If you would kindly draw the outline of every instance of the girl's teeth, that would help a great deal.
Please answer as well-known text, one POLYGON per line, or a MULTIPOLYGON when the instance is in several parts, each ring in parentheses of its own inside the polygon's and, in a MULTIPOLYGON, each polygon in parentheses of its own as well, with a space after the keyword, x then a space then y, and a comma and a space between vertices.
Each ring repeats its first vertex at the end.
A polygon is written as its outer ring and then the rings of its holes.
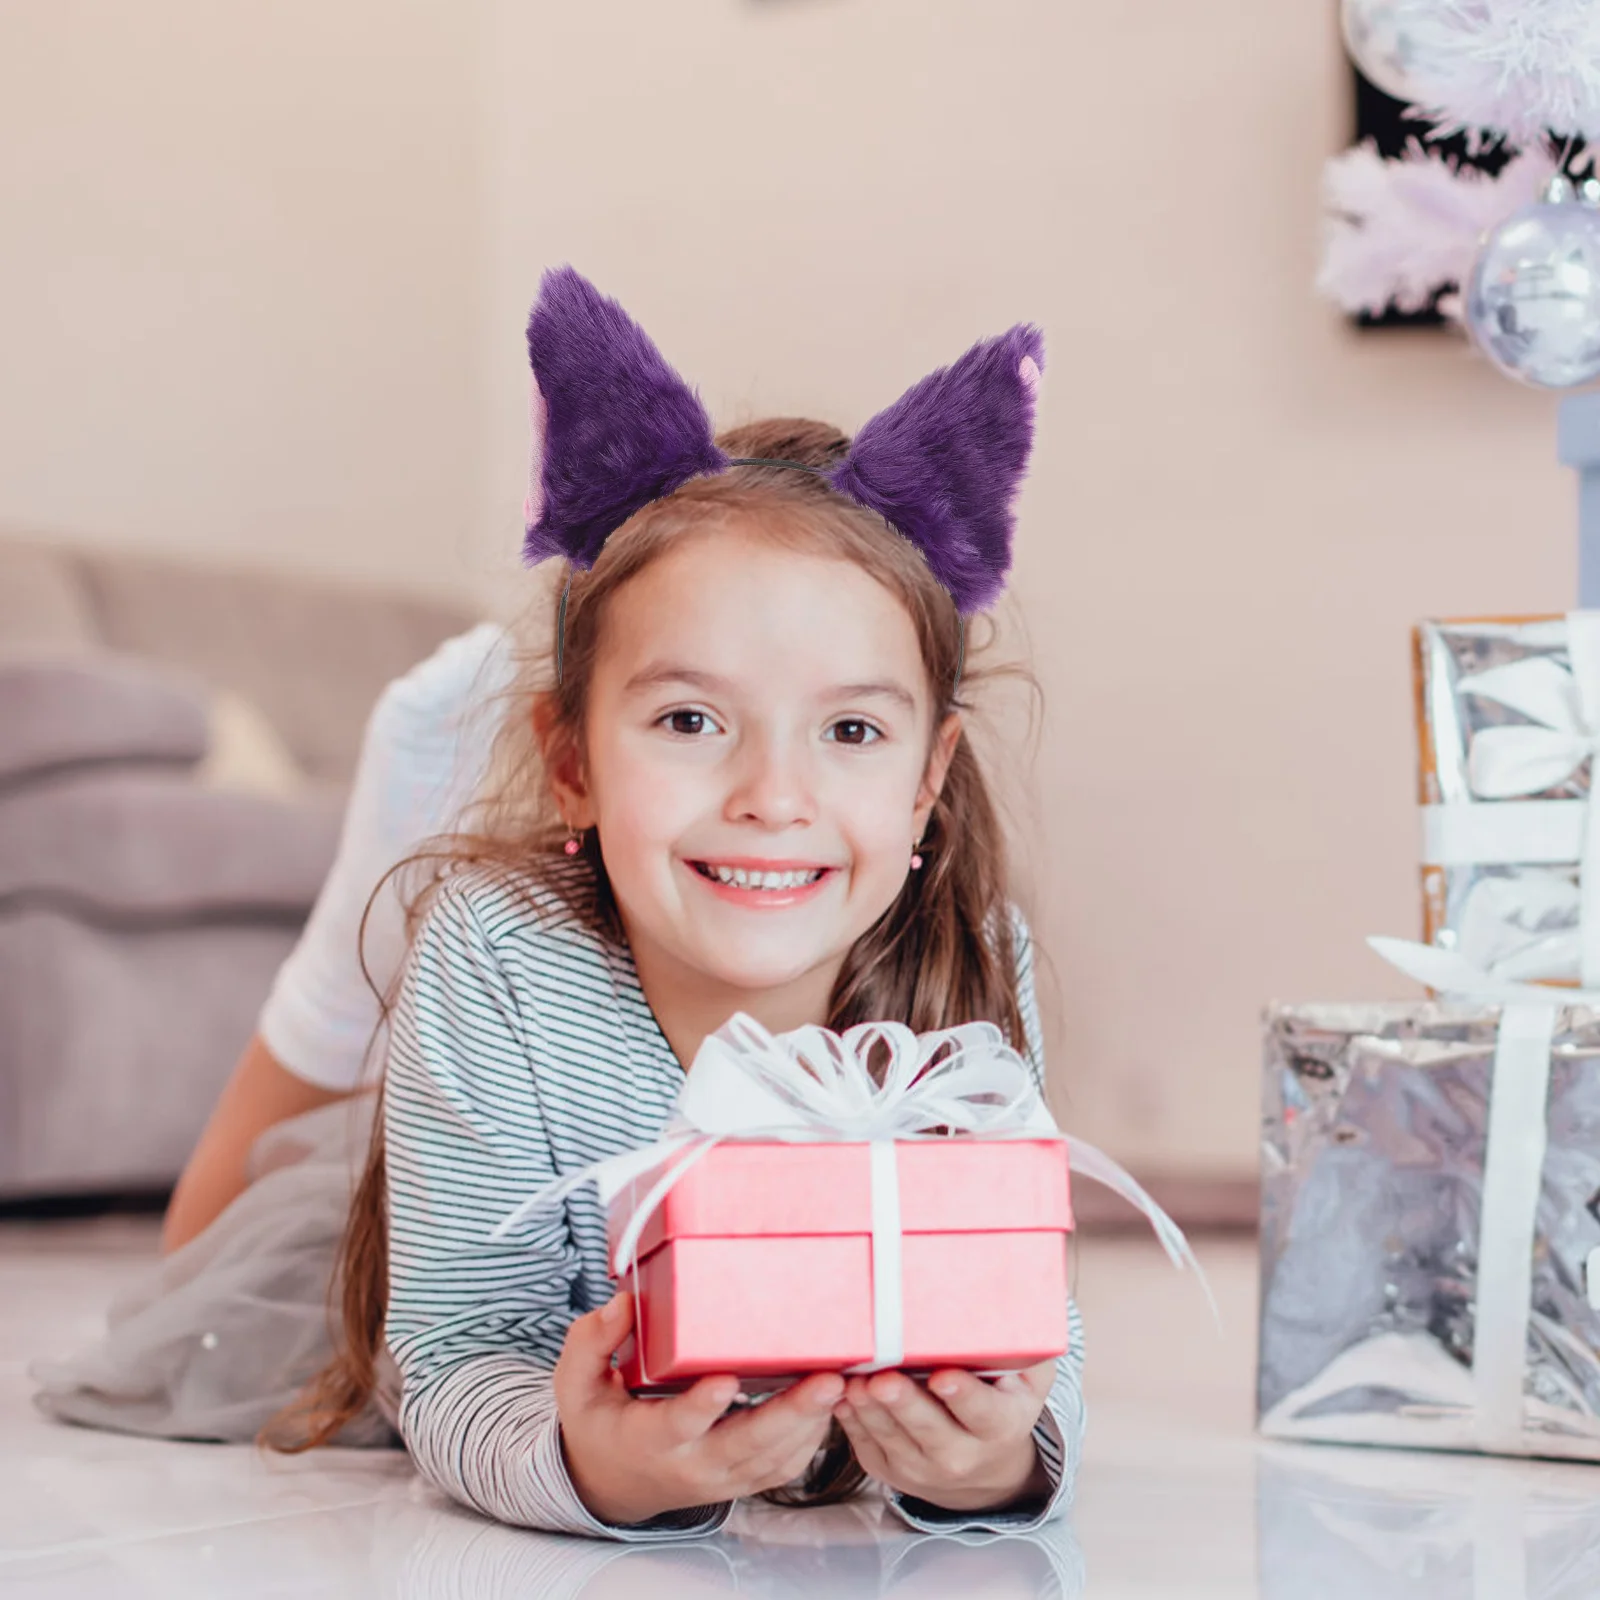
POLYGON ((795 871, 751 871, 723 866, 714 866, 709 869, 712 876, 726 885, 761 890, 791 889, 811 885, 820 875, 820 869, 795 871))

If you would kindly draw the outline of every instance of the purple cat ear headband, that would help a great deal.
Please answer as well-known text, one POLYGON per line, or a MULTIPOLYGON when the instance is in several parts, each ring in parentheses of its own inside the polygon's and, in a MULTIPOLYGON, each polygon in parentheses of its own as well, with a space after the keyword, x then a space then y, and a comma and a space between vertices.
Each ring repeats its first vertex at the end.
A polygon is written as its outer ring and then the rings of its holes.
MULTIPOLYGON (((917 548, 964 618, 996 600, 1010 568, 1015 506, 1032 446, 1036 391, 1044 360, 1040 330, 1024 324, 975 345, 954 363, 927 376, 861 427, 844 459, 829 468, 729 457, 717 446, 710 417, 697 396, 627 313, 569 266, 546 272, 526 331, 533 377, 530 410, 533 450, 525 519, 524 558, 530 566, 559 555, 576 568, 591 568, 609 535, 647 504, 670 494, 692 479, 743 465, 783 466, 820 475, 835 491, 873 510, 917 548)), ((558 613, 557 675, 560 680, 567 590, 558 613)))

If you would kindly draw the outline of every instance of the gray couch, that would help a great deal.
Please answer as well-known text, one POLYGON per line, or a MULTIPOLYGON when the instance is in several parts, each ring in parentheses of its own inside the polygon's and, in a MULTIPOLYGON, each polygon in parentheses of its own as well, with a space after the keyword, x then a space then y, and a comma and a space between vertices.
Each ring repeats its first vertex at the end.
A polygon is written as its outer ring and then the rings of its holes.
POLYGON ((157 1190, 174 1180, 251 1028, 274 971, 291 946, 330 861, 366 714, 382 686, 474 619, 460 608, 344 586, 0 539, 0 1200, 157 1190))

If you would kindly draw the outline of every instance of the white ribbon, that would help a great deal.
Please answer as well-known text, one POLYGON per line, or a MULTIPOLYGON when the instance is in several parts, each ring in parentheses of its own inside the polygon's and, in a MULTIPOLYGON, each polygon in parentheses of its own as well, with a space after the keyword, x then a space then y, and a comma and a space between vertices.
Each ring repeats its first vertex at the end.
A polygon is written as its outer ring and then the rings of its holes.
POLYGON ((1600 750, 1600 611, 1569 613, 1564 626, 1570 670, 1547 655, 1533 656, 1458 679, 1455 692, 1494 701, 1529 719, 1526 724, 1484 728, 1474 736, 1468 756, 1468 780, 1474 795, 1495 803, 1423 807, 1423 861, 1428 864, 1507 863, 1579 864, 1579 885, 1573 906, 1554 906, 1561 882, 1543 874, 1477 885, 1458 932, 1461 950, 1506 977, 1577 977, 1588 988, 1600 987, 1600 807, 1593 759, 1600 750), (1588 801, 1527 800, 1565 781, 1588 763, 1592 774, 1588 801), (1512 960, 1509 969, 1498 957, 1503 950, 1512 960))
POLYGON ((870 1144, 871 1247, 873 1278, 874 1353, 863 1370, 884 1370, 900 1366, 904 1358, 903 1237, 896 1143, 879 1139, 870 1144))
POLYGON ((1581 964, 1581 891, 1565 872, 1533 872, 1514 877, 1484 876, 1473 883, 1455 919, 1456 950, 1470 961, 1488 970, 1499 981, 1576 980, 1581 964))
POLYGON ((638 1242, 650 1218, 682 1176, 720 1142, 730 1139, 793 1142, 866 1142, 870 1148, 874 1326, 874 1357, 857 1371, 895 1367, 903 1358, 902 1238, 896 1142, 956 1134, 995 1139, 1059 1139, 1066 1143, 1071 1169, 1112 1189, 1146 1215, 1172 1264, 1193 1268, 1216 1315, 1210 1288, 1181 1230, 1124 1169, 1094 1146, 1061 1134, 1037 1089, 1031 1069, 992 1023, 974 1023, 920 1035, 897 1023, 863 1023, 840 1034, 812 1025, 775 1036, 741 1012, 703 1042, 687 1074, 672 1117, 660 1139, 645 1148, 595 1162, 535 1192, 493 1229, 491 1237, 502 1238, 530 1215, 554 1205, 592 1181, 606 1206, 631 1182, 659 1168, 659 1175, 619 1232, 610 1265, 617 1280, 634 1268, 638 1242))
POLYGON ((1420 812, 1422 860, 1429 865, 1449 866, 1489 864, 1571 865, 1583 854, 1587 804, 1582 800, 1565 800, 1531 800, 1482 804, 1469 801, 1423 805, 1420 812))
POLYGON ((1502 1006, 1490 1083, 1474 1323, 1474 1431, 1479 1448, 1497 1453, 1529 1454, 1524 1387, 1532 1293, 1532 1258, 1547 1137, 1547 1105, 1552 1039, 1559 1012, 1567 1004, 1600 1005, 1600 991, 1551 989, 1507 981, 1458 953, 1404 940, 1376 937, 1367 941, 1381 957, 1420 982, 1446 995, 1502 1006))

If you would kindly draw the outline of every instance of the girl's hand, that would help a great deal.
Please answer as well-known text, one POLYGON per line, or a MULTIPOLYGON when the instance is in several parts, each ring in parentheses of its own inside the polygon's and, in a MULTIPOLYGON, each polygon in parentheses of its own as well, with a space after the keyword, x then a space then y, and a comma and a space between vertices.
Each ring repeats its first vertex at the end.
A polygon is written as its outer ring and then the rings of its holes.
POLYGON ((960 1370, 947 1369, 932 1373, 927 1390, 899 1372, 886 1372, 849 1379, 845 1397, 834 1410, 864 1470, 890 1488, 953 1512, 991 1511, 1047 1495, 1051 1488, 1031 1435, 1056 1376, 1054 1360, 990 1382, 960 1370))
POLYGON ((836 1375, 816 1374, 752 1410, 722 1420, 740 1385, 734 1377, 704 1377, 685 1393, 667 1399, 637 1400, 628 1393, 610 1359, 632 1328, 632 1296, 621 1292, 603 1307, 573 1321, 553 1376, 568 1476, 587 1509, 600 1520, 619 1525, 642 1522, 666 1512, 733 1500, 788 1483, 806 1469, 828 1431, 832 1409, 844 1392, 843 1380, 836 1375))

